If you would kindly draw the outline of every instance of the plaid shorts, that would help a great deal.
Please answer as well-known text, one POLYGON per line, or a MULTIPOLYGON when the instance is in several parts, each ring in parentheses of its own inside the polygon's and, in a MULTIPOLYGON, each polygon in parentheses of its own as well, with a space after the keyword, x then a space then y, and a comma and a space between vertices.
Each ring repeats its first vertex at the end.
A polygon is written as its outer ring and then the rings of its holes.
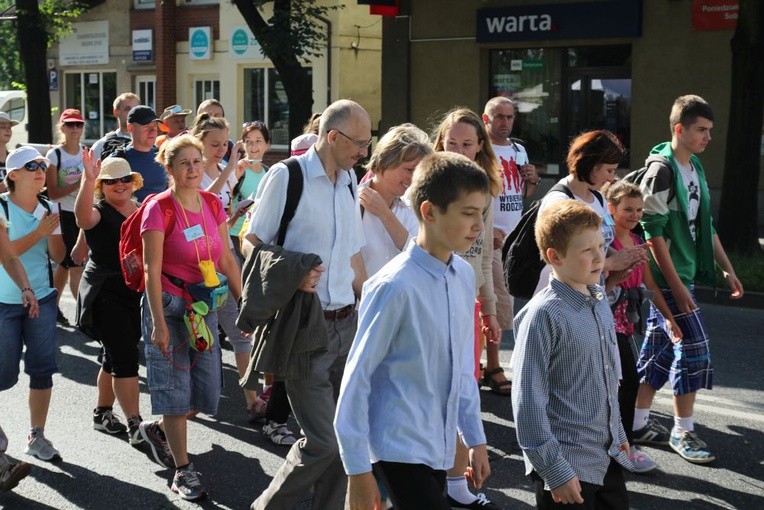
POLYGON ((683 339, 674 345, 665 329, 665 320, 661 313, 651 304, 644 341, 641 348, 637 368, 640 383, 646 383, 657 390, 670 380, 674 395, 681 395, 695 392, 701 389, 713 389, 713 369, 710 356, 708 336, 700 309, 696 308, 693 312, 679 314, 670 289, 662 289, 662 294, 674 316, 674 320, 683 333, 683 339))

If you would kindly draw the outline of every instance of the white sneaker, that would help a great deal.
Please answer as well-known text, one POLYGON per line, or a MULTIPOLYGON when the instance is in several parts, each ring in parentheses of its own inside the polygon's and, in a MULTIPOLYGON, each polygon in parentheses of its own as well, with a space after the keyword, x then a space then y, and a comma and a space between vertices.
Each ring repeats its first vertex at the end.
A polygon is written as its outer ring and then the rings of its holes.
POLYGON ((279 424, 274 421, 268 420, 262 429, 263 433, 267 435, 274 444, 288 446, 293 445, 296 441, 294 434, 289 430, 286 424, 279 424))
POLYGON ((45 438, 42 430, 36 428, 33 433, 29 435, 28 444, 25 453, 36 457, 41 460, 47 461, 56 460, 61 460, 60 452, 54 448, 51 442, 45 438))
POLYGON ((658 467, 656 462, 636 446, 632 446, 631 449, 630 459, 633 465, 632 471, 639 474, 650 472, 658 467))

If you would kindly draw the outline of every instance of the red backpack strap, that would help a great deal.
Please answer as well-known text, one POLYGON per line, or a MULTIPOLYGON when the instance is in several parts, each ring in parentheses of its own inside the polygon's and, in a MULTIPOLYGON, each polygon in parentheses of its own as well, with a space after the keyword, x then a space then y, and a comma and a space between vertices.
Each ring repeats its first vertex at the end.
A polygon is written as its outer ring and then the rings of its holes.
POLYGON ((172 198, 172 193, 169 189, 153 196, 158 200, 162 211, 164 222, 164 229, 165 239, 170 234, 174 226, 175 218, 174 204, 172 198))
POLYGON ((200 190, 200 193, 204 200, 213 212, 215 219, 222 209, 222 203, 217 195, 208 191, 200 190))

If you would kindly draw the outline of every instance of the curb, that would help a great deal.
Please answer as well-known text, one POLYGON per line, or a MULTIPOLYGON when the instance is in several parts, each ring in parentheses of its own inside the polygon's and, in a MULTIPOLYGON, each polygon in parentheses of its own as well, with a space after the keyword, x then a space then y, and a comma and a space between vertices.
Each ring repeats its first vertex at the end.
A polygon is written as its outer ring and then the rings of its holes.
POLYGON ((764 309, 764 293, 758 292, 746 291, 741 299, 735 300, 729 298, 729 289, 702 287, 697 286, 694 290, 697 301, 707 304, 712 304, 726 306, 732 306, 738 308, 764 309))

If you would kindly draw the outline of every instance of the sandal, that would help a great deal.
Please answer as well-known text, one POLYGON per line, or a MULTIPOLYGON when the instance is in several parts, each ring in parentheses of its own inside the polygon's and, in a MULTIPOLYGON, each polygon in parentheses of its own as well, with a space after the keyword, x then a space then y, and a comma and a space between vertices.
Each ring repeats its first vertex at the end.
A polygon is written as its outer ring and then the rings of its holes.
POLYGON ((251 407, 245 408, 248 416, 248 421, 251 423, 255 423, 263 421, 265 419, 266 415, 267 402, 266 402, 258 396, 253 403, 251 407))
POLYGON ((481 380, 481 385, 490 388, 491 392, 499 395, 508 396, 511 394, 512 383, 510 380, 498 381, 493 378, 494 375, 504 373, 504 369, 502 367, 498 367, 492 370, 484 370, 482 379, 481 380))

